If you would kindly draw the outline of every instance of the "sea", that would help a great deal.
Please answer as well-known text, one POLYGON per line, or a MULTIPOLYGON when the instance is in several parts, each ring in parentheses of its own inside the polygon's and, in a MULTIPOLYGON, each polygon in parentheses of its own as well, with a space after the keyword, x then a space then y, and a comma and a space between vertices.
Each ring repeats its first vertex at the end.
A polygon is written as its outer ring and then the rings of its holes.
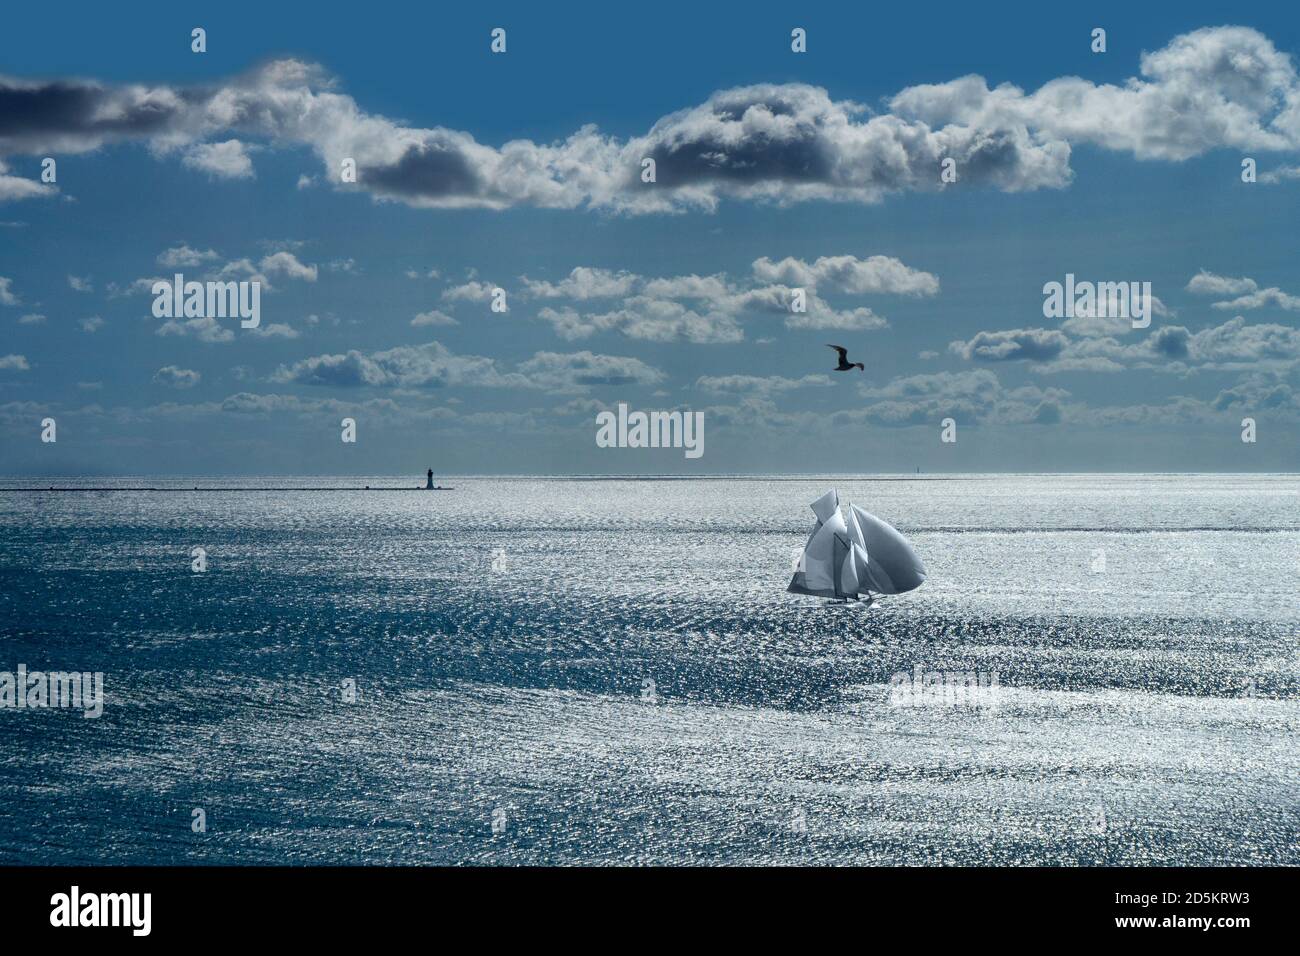
POLYGON ((439 477, 449 491, 416 491, 424 477, 0 480, 0 671, 103 673, 102 716, 69 707, 0 707, 0 862, 8 864, 875 865, 1296 865, 1300 859, 1300 480, 1296 475, 1110 475, 777 476, 694 479, 439 477), (929 570, 922 587, 869 608, 786 593, 793 566, 816 520, 808 505, 831 488, 906 534, 929 570))

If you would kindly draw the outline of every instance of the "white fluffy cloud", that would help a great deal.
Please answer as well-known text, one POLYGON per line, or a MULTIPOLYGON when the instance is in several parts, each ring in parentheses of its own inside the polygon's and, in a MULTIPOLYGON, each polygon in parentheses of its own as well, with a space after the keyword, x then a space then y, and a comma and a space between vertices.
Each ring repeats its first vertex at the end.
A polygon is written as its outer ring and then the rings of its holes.
POLYGON ((546 299, 567 299, 575 305, 545 306, 536 314, 566 340, 580 340, 601 332, 616 331, 628 337, 656 342, 731 343, 745 338, 740 319, 745 315, 779 317, 788 328, 851 331, 873 330, 887 326, 887 321, 867 306, 835 307, 818 294, 818 287, 843 294, 873 293, 926 296, 938 293, 939 278, 887 256, 856 257, 843 255, 819 258, 812 263, 790 257, 775 262, 763 256, 752 264, 753 277, 734 280, 725 274, 689 275, 649 278, 629 272, 580 267, 559 283, 538 282, 522 277, 528 295, 546 299), (795 288, 804 290, 806 311, 793 310, 795 288), (589 300, 620 298, 614 308, 585 305, 589 300))
POLYGON ((185 319, 169 319, 156 329, 156 334, 163 336, 193 337, 205 343, 213 344, 233 342, 235 337, 232 330, 211 317, 185 319))
POLYGON ((198 384, 201 379, 201 374, 194 370, 181 368, 174 365, 168 365, 159 369, 152 378, 155 383, 178 389, 186 389, 191 388, 198 384))
POLYGON ((1052 80, 1031 94, 1007 83, 990 90, 984 79, 973 75, 942 84, 916 86, 901 92, 890 103, 895 111, 932 125, 955 124, 977 129, 1021 128, 1044 140, 1091 145, 1129 153, 1141 159, 1183 160, 1222 147, 1258 150, 1293 150, 1300 146, 1300 85, 1289 56, 1258 31, 1246 27, 1226 26, 1200 29, 1174 38, 1165 48, 1141 54, 1140 75, 1120 85, 1096 84, 1074 76, 1052 80))
POLYGON ((765 282, 812 289, 820 287, 853 294, 880 293, 926 296, 937 294, 939 290, 939 278, 929 273, 909 267, 896 258, 878 255, 862 259, 849 255, 821 257, 810 263, 789 256, 775 263, 766 256, 756 260, 752 266, 755 277, 765 282))
POLYGON ((247 145, 236 139, 231 139, 223 142, 195 144, 186 149, 182 157, 183 164, 189 167, 206 173, 213 178, 222 179, 234 179, 251 178, 255 176, 247 145))
POLYGON ((1275 184, 1300 180, 1300 166, 1280 166, 1263 173, 1259 176, 1259 182, 1265 184, 1275 184))
POLYGON ((55 186, 28 179, 10 174, 7 165, 0 160, 0 202, 53 196, 58 190, 55 186))
POLYGON ((200 266, 207 262, 221 258, 215 250, 196 250, 183 243, 165 250, 157 256, 157 263, 168 268, 179 268, 200 266))
POLYGON ((1253 279, 1246 277, 1228 277, 1202 270, 1187 283, 1187 291, 1197 294, 1218 296, 1231 295, 1238 295, 1254 291, 1258 288, 1257 284, 1253 279))
POLYGON ((441 311, 435 309, 417 314, 410 322, 411 326, 416 327, 439 326, 447 326, 459 324, 455 318, 441 311))
POLYGON ((588 350, 574 353, 539 352, 518 366, 518 371, 537 387, 553 392, 573 392, 582 391, 594 386, 634 386, 659 384, 664 378, 663 373, 638 359, 630 357, 594 354, 588 350))
POLYGON ((448 288, 442 294, 442 298, 447 301, 459 301, 484 302, 491 298, 493 290, 498 287, 490 283, 476 280, 472 280, 459 285, 448 288))
POLYGON ((639 281, 637 276, 624 271, 615 272, 606 269, 585 267, 575 267, 566 278, 557 283, 530 280, 526 275, 520 278, 527 294, 536 298, 565 298, 582 301, 593 299, 624 296, 630 293, 639 281))
POLYGON ((1286 293, 1277 287, 1261 288, 1254 279, 1247 277, 1227 277, 1202 270, 1188 282, 1187 290, 1196 294, 1235 297, 1212 303, 1211 308, 1224 311, 1242 311, 1270 307, 1275 307, 1290 311, 1300 310, 1300 297, 1286 293))
POLYGON ((718 311, 699 311, 680 302, 643 296, 635 296, 624 300, 622 307, 604 312, 580 313, 570 307, 558 310, 547 307, 539 311, 538 317, 550 323, 557 334, 567 340, 583 339, 602 331, 618 331, 631 338, 657 342, 686 341, 699 344, 714 344, 740 341, 744 334, 734 315, 718 311))
POLYGON ((1252 310, 1271 306, 1290 311, 1300 310, 1300 297, 1288 294, 1274 286, 1249 293, 1230 300, 1212 303, 1211 308, 1226 311, 1252 310))
POLYGON ((318 268, 314 265, 306 265, 299 261, 292 252, 282 250, 266 256, 262 258, 259 264, 260 268, 264 273, 285 275, 290 278, 314 283, 318 277, 318 268))

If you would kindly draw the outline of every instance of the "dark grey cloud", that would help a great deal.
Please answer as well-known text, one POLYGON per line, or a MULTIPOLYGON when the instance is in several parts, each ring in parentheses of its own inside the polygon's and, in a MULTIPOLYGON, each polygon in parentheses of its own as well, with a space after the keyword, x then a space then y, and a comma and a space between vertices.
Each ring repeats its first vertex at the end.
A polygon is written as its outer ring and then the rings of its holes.
POLYGON ((398 161, 389 165, 371 166, 362 171, 365 186, 382 195, 400 199, 417 197, 431 199, 478 195, 484 191, 484 183, 467 156, 457 148, 454 143, 430 141, 410 145, 398 161))
POLYGON ((152 137, 173 131, 212 97, 205 91, 154 87, 132 86, 117 88, 67 78, 35 83, 0 76, 0 152, 8 154, 54 149, 76 151, 95 147, 111 139, 152 137))

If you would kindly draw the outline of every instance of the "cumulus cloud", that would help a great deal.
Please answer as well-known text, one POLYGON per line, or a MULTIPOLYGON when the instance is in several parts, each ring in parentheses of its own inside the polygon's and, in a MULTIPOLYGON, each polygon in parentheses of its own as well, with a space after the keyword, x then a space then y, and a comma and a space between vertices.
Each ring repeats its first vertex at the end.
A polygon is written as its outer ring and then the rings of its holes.
POLYGON ((619 297, 629 294, 639 281, 639 277, 624 271, 616 272, 602 268, 575 267, 566 278, 557 283, 530 280, 527 276, 521 277, 521 282, 527 295, 537 298, 564 298, 582 301, 590 299, 619 297))
POLYGON ((247 145, 236 139, 231 139, 223 142, 195 144, 186 149, 182 157, 182 163, 186 166, 207 173, 210 177, 218 179, 236 179, 251 178, 255 176, 247 145))
POLYGON ((55 186, 9 174, 7 165, 0 160, 0 202, 53 196, 58 190, 55 186))
POLYGON ((20 299, 12 290, 12 279, 7 277, 0 276, 0 304, 8 306, 15 306, 20 304, 20 299))
POLYGON ((595 354, 589 351, 570 353, 539 352, 510 372, 500 370, 493 358, 469 355, 457 355, 438 342, 417 346, 403 346, 367 354, 354 349, 344 353, 315 356, 277 369, 270 379, 275 382, 348 388, 387 388, 422 389, 461 386, 539 389, 556 392, 575 392, 602 385, 642 385, 659 383, 664 374, 635 358, 595 354))
POLYGON ((75 291, 85 293, 89 293, 95 291, 92 283, 90 277, 79 277, 72 275, 68 275, 67 280, 70 287, 75 291))
POLYGON ((1069 343, 1068 337, 1060 331, 1036 328, 996 331, 983 331, 968 341, 957 341, 950 344, 949 349, 952 353, 968 360, 973 359, 992 362, 1027 360, 1032 361, 1045 361, 1057 358, 1069 343))
POLYGON ((495 148, 460 130, 409 126, 365 110, 318 66, 294 60, 278 60, 222 84, 182 87, 154 84, 107 85, 90 81, 0 79, 0 155, 83 152, 114 141, 144 140, 160 155, 179 150, 182 160, 218 175, 252 175, 242 138, 213 142, 220 135, 260 139, 277 146, 306 146, 314 152, 333 188, 367 190, 374 198, 433 208, 584 207, 632 213, 712 209, 724 198, 789 203, 811 200, 874 202, 895 191, 948 189, 938 180, 941 160, 955 160, 959 185, 1014 191, 1063 187, 1071 180, 1071 147, 1086 144, 1147 159, 1180 161, 1217 148, 1285 151, 1300 148, 1300 87, 1291 59, 1256 29, 1227 26, 1195 30, 1140 58, 1138 75, 1120 84, 1099 84, 1077 77, 1054 78, 1033 92, 972 76, 900 90, 881 114, 806 84, 762 84, 715 92, 703 102, 664 116, 644 134, 621 140, 589 125, 551 144, 517 139, 495 148), (357 161, 358 183, 341 184, 336 174, 344 157, 357 161), (656 161, 656 182, 640 181, 642 158, 656 161))
POLYGON ((714 344, 740 341, 744 334, 734 315, 716 311, 698 311, 680 302, 643 296, 635 296, 624 300, 623 307, 608 311, 582 314, 571 308, 557 310, 547 307, 540 310, 537 317, 551 324, 557 335, 567 340, 583 339, 599 332, 615 330, 631 338, 657 342, 686 341, 699 344, 714 344))
POLYGON ((156 330, 156 334, 163 336, 195 337, 202 342, 212 344, 233 342, 235 337, 231 329, 220 324, 215 318, 208 317, 185 319, 169 319, 156 330))
POLYGON ((1138 342, 1124 343, 1110 336, 1073 339, 1054 330, 1022 329, 978 333, 973 339, 951 343, 949 351, 963 359, 990 362, 1022 360, 1031 363, 1035 371, 1048 373, 1074 371, 1117 372, 1131 367, 1182 373, 1203 370, 1244 370, 1294 367, 1300 364, 1300 330, 1275 324, 1248 325, 1239 315, 1226 323, 1194 332, 1182 326, 1168 325, 1155 328, 1138 342))
POLYGON ((22 315, 17 321, 21 324, 40 324, 45 322, 47 318, 44 314, 31 313, 22 315))
POLYGON ((245 331, 258 338, 271 338, 296 339, 300 337, 300 332, 285 323, 261 324, 245 331))
POLYGON ((25 356, 18 354, 7 354, 0 357, 0 370, 7 370, 26 371, 31 368, 25 356))
POLYGON ((1047 140, 1089 144, 1131 154, 1140 159, 1184 160, 1217 148, 1293 150, 1300 146, 1300 86, 1289 56, 1258 31, 1244 27, 1228 26, 1199 29, 1177 37, 1161 50, 1141 54, 1140 75, 1120 85, 1098 84, 1076 77, 1053 79, 1030 95, 1007 83, 990 90, 983 77, 969 76, 946 83, 913 87, 896 95, 891 104, 894 110, 933 125, 952 123, 979 129, 1024 128, 1047 140))
POLYGON ((183 243, 181 245, 165 250, 157 256, 157 263, 168 268, 183 268, 200 266, 207 262, 221 258, 216 251, 210 249, 204 251, 194 249, 183 243))
POLYGON ((1280 166, 1259 175, 1259 182, 1266 184, 1276 184, 1284 182, 1300 180, 1300 166, 1280 166))
MULTIPOLYGON (((270 292, 274 291, 272 284, 263 271, 248 258, 244 257, 226 263, 214 273, 208 272, 207 276, 225 280, 233 278, 239 281, 259 282, 263 292, 270 292)), ((144 280, 137 280, 137 286, 144 280)), ((281 268, 282 273, 286 269, 281 268)))
POLYGON ((911 268, 894 257, 875 255, 861 260, 849 255, 820 257, 811 263, 789 256, 775 263, 765 256, 752 263, 753 274, 761 281, 814 290, 820 286, 851 294, 886 293, 921 296, 936 295, 939 290, 939 279, 931 273, 911 268))
POLYGON ((1237 370, 1251 369, 1263 366, 1288 367, 1300 363, 1300 329, 1274 324, 1248 325, 1243 317, 1238 316, 1221 325, 1192 333, 1178 327, 1170 327, 1169 331, 1175 335, 1169 344, 1170 348, 1185 355, 1189 362, 1216 369, 1237 370))
POLYGON ((1300 297, 1283 292, 1276 286, 1249 293, 1230 300, 1212 303, 1211 307, 1218 310, 1233 311, 1252 310, 1272 306, 1290 311, 1300 310, 1300 297))
POLYGON ((616 331, 628 337, 656 342, 731 343, 745 338, 740 321, 745 315, 779 317, 788 328, 861 331, 887 327, 887 321, 867 306, 836 307, 817 293, 817 286, 844 294, 889 293, 917 296, 937 294, 938 278, 885 255, 862 259, 847 255, 821 258, 811 263, 789 257, 776 263, 765 257, 754 262, 752 276, 734 280, 723 273, 703 276, 694 274, 651 278, 628 272, 578 267, 559 283, 524 281, 528 294, 543 299, 568 299, 573 305, 544 306, 536 315, 565 340, 580 340, 602 332, 616 331), (590 299, 621 298, 614 308, 582 305, 590 299), (803 289, 805 311, 794 312, 795 288, 803 289), (776 284, 775 279, 796 280, 802 285, 776 284))
POLYGON ((455 318, 441 311, 434 309, 418 314, 410 321, 410 325, 414 327, 441 326, 447 326, 459 324, 455 318))
POLYGON ((868 307, 862 307, 846 310, 838 310, 831 308, 819 299, 806 312, 793 314, 784 322, 789 328, 849 331, 869 331, 887 327, 888 322, 868 307))
POLYGON ((1239 295, 1255 291, 1258 287, 1256 282, 1252 279, 1247 277, 1228 277, 1202 270, 1197 275, 1192 277, 1186 286, 1187 291, 1197 294, 1218 296, 1233 295, 1239 295))
POLYGON ((1276 287, 1261 288, 1254 279, 1247 277, 1227 277, 1202 270, 1187 284, 1187 291, 1198 294, 1222 297, 1235 296, 1211 304, 1212 308, 1224 311, 1244 311, 1272 306, 1291 311, 1300 310, 1300 297, 1288 294, 1276 287))
POLYGON ((1012 191, 1064 186, 1070 180, 1068 142, 1041 138, 1023 124, 980 127, 949 122, 939 127, 896 113, 872 116, 858 103, 833 100, 825 89, 802 84, 764 84, 717 92, 701 104, 664 117, 646 134, 627 143, 623 164, 641 155, 656 160, 657 186, 606 200, 634 211, 689 206, 712 210, 724 197, 784 203, 821 199, 875 203, 891 191, 940 189, 939 166, 946 157, 955 160, 964 182, 1012 191))
POLYGON ((403 346, 367 354, 355 349, 345 353, 320 355, 278 368, 271 378, 273 382, 346 388, 365 387, 437 388, 448 386, 482 386, 491 387, 524 386, 528 384, 521 376, 501 374, 492 358, 477 356, 456 355, 438 342, 417 346, 403 346))
POLYGON ((1256 373, 1248 376, 1235 385, 1220 391, 1210 404, 1215 410, 1227 412, 1285 412, 1294 415, 1300 412, 1300 392, 1274 374, 1256 373))
POLYGON ((314 265, 306 265, 299 261, 292 252, 282 250, 263 257, 259 264, 262 271, 269 274, 281 274, 291 278, 315 283, 318 277, 318 268, 314 265))
POLYGON ((582 391, 593 386, 633 386, 657 384, 664 379, 663 373, 636 358, 595 354, 589 351, 565 353, 537 352, 534 357, 519 364, 518 371, 537 387, 553 392, 569 392, 582 391))
POLYGON ((104 325, 105 321, 99 316, 92 316, 82 320, 80 323, 81 329, 87 333, 94 333, 104 325))
POLYGON ((490 283, 476 280, 472 280, 465 283, 445 289, 441 297, 447 301, 459 301, 484 302, 491 298, 493 290, 498 287, 490 283))
POLYGON ((195 370, 185 369, 172 365, 161 367, 152 377, 155 383, 178 389, 186 389, 194 387, 201 379, 201 374, 195 370))

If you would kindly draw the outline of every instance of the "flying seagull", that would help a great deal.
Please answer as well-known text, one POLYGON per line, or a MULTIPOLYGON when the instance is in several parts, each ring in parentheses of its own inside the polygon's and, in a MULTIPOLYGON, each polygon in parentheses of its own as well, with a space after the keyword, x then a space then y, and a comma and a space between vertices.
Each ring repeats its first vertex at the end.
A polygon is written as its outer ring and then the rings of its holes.
POLYGON ((860 362, 854 363, 847 362, 847 349, 841 346, 828 344, 827 346, 835 350, 838 354, 838 359, 839 363, 835 370, 838 371, 846 371, 855 368, 865 371, 864 364, 860 362))

